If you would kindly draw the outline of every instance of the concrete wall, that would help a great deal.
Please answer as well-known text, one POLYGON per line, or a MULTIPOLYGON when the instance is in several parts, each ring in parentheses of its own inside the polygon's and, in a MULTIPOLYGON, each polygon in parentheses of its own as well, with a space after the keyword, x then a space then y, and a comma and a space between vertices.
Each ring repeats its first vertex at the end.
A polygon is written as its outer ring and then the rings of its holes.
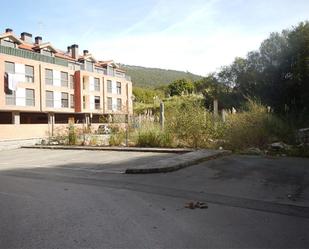
POLYGON ((48 137, 49 124, 21 124, 17 125, 9 124, 8 125, 2 124, 4 125, 0 125, 0 140, 15 139, 24 139, 37 138, 41 138, 48 137))
MULTIPOLYGON (((45 138, 49 137, 49 131, 51 134, 51 129, 52 129, 51 125, 47 124, 21 124, 17 125, 9 124, 0 124, 0 141, 12 140, 29 139, 45 138)), ((55 124, 54 127, 54 132, 61 131, 65 132, 66 130, 69 125, 67 124, 55 124)), ((92 130, 97 130, 97 129, 100 124, 92 124, 91 127, 92 130)), ((77 128, 81 128, 84 126, 81 124, 75 124, 73 125, 77 128)))

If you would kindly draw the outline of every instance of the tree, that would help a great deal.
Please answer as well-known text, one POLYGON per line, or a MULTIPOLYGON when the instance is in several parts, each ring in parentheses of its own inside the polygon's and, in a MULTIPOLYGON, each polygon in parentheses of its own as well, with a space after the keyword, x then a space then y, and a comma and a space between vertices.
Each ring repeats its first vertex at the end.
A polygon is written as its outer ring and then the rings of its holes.
POLYGON ((273 33, 266 39, 262 42, 258 51, 249 52, 246 58, 236 58, 231 65, 223 67, 216 76, 218 82, 230 87, 237 98, 240 104, 248 98, 260 100, 262 104, 271 106, 277 113, 284 114, 288 111, 299 117, 303 116, 303 120, 309 120, 309 47, 309 22, 303 22, 289 30, 284 30, 280 33, 273 33))
POLYGON ((178 95, 178 96, 186 94, 190 94, 193 92, 194 88, 193 84, 192 82, 185 79, 174 80, 171 84, 168 85, 169 93, 171 96, 178 95))
POLYGON ((206 77, 198 81, 194 82, 195 90, 198 93, 202 93, 204 97, 205 101, 205 106, 209 109, 213 109, 213 102, 216 98, 219 102, 219 107, 222 108, 231 108, 232 106, 236 106, 233 96, 232 88, 218 81, 218 77, 213 73, 211 74, 210 74, 206 77))
POLYGON ((164 93, 163 91, 146 88, 137 87, 133 87, 133 93, 136 102, 139 102, 148 104, 153 103, 154 99, 158 97, 159 98, 161 99, 164 98, 164 93))

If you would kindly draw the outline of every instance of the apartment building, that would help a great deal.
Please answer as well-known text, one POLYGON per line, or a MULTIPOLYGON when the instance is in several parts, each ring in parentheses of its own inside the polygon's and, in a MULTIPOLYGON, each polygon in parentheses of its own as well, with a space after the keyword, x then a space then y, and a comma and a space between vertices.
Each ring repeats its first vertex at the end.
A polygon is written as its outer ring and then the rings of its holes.
POLYGON ((14 127, 26 124, 65 124, 69 122, 80 123, 98 123, 102 115, 110 115, 129 114, 133 113, 132 100, 132 83, 129 76, 113 61, 99 61, 85 49, 80 55, 78 45, 74 44, 67 47, 67 51, 62 51, 56 48, 49 42, 43 42, 42 37, 37 36, 33 39, 32 34, 25 32, 16 37, 12 29, 7 29, 0 37, 0 75, 2 75, 0 95, 0 124, 14 124, 14 127))

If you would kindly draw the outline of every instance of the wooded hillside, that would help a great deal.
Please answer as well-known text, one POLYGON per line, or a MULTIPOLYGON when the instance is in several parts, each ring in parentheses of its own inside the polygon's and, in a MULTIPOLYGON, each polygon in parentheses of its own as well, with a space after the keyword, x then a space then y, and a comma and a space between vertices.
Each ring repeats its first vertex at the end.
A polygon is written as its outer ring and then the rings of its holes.
POLYGON ((130 75, 132 79, 133 85, 133 86, 148 87, 154 88, 160 86, 169 84, 175 80, 183 78, 191 81, 195 81, 200 79, 203 77, 198 75, 197 75, 187 72, 172 70, 168 70, 156 68, 150 68, 138 66, 122 65, 121 64, 121 68, 125 69, 128 75, 130 75))

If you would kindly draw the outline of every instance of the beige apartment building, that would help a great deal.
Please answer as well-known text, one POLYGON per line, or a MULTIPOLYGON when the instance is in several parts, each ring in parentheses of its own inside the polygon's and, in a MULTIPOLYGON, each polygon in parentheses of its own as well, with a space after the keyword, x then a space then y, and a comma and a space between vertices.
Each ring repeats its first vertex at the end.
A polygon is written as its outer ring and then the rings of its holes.
POLYGON ((129 76, 113 61, 102 61, 95 59, 86 49, 80 55, 78 45, 75 44, 67 47, 67 51, 58 50, 49 42, 43 42, 42 38, 38 36, 33 40, 31 34, 24 32, 18 38, 11 29, 7 29, 0 37, 0 75, 2 75, 0 95, 0 139, 42 137, 50 127, 71 122, 78 124, 98 124, 101 116, 108 115, 131 114, 133 110, 132 101, 132 83, 129 76))

